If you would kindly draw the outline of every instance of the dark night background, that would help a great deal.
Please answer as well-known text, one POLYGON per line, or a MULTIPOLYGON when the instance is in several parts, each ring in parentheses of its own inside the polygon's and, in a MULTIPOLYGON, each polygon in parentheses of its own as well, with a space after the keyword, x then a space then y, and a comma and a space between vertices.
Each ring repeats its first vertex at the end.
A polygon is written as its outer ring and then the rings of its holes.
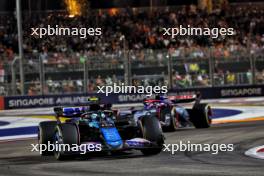
MULTIPOLYGON (((98 0, 90 0, 91 8, 99 8, 120 7, 135 7, 146 6, 150 6, 150 0, 98 0)), ((57 10, 64 9, 63 0, 21 0, 22 2, 22 6, 23 10, 26 10, 31 9, 32 11, 45 10, 57 10)), ((197 4, 197 0, 152 0, 154 6, 163 5, 170 5, 197 4)), ((0 3, 0 11, 14 11, 15 7, 15 0, 1 0, 0 3)), ((229 0, 229 2, 260 2, 264 0, 262 0, 229 0)))

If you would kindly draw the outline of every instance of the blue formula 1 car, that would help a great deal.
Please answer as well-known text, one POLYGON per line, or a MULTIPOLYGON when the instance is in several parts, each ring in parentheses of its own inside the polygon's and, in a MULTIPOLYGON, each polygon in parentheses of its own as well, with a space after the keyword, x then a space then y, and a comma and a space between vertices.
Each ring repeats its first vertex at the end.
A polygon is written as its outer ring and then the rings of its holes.
POLYGON ((42 151, 42 155, 47 155, 54 154, 56 159, 61 160, 80 153, 104 151, 115 153, 117 151, 130 150, 134 149, 139 150, 145 155, 153 155, 161 152, 164 142, 164 138, 160 124, 157 118, 153 118, 150 113, 138 117, 136 121, 127 121, 124 123, 125 116, 121 117, 117 117, 115 112, 106 106, 102 106, 96 103, 83 107, 58 107, 54 108, 57 121, 45 121, 40 123, 39 126, 38 139, 39 145, 47 145, 52 144, 58 147, 51 151, 42 151), (61 117, 67 118, 65 122, 61 122, 61 117), (62 143, 64 146, 63 151, 61 149, 62 143), (84 146, 86 147, 87 151, 83 151, 84 146), (66 151, 65 145, 68 147, 66 151))

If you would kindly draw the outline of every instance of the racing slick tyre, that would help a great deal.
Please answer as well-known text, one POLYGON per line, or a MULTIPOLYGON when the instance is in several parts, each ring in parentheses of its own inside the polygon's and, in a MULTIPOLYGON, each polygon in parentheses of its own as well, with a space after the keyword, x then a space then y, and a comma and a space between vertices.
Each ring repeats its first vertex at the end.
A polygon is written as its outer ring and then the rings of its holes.
POLYGON ((63 123, 65 124, 60 124, 56 127, 54 139, 54 144, 62 144, 66 147, 62 147, 63 150, 61 150, 60 146, 58 150, 54 150, 54 155, 57 160, 64 160, 74 156, 74 154, 70 153, 72 151, 69 151, 64 150, 65 148, 68 150, 68 146, 71 147, 73 147, 73 145, 78 145, 79 143, 79 133, 77 127, 74 123, 63 123))
POLYGON ((148 115, 141 117, 141 129, 143 138, 148 140, 157 144, 157 147, 153 148, 143 149, 140 151, 145 155, 154 155, 159 153, 163 150, 162 149, 164 142, 164 136, 163 136, 161 127, 159 121, 155 116, 148 115))
MULTIPOLYGON (((56 121, 44 121, 39 123, 38 132, 38 141, 39 145, 43 145, 42 144, 47 146, 49 142, 51 144, 53 143, 53 139, 55 131, 55 130, 57 123, 56 121)), ((52 152, 50 152, 47 150, 41 152, 41 155, 52 155, 52 152)))
POLYGON ((209 128, 211 124, 211 120, 209 116, 210 108, 211 107, 207 104, 204 104, 203 103, 195 105, 191 111, 190 115, 190 119, 193 124, 196 128, 209 128))

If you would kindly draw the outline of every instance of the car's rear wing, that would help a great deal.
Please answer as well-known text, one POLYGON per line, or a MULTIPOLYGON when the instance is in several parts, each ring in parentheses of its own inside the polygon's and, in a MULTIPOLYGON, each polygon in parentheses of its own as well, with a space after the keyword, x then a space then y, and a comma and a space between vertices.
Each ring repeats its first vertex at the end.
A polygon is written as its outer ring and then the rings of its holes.
POLYGON ((97 111, 101 110, 108 111, 106 110, 110 111, 112 106, 111 104, 91 104, 86 106, 68 107, 54 107, 54 111, 56 116, 59 117, 70 117, 68 118, 75 117, 79 117, 84 113, 88 112, 89 111, 97 111))
POLYGON ((168 99, 174 103, 176 104, 177 103, 190 103, 195 101, 199 101, 197 100, 201 98, 200 97, 196 95, 192 94, 193 95, 182 95, 168 96, 168 99))
POLYGON ((143 103, 157 103, 162 102, 168 100, 169 100, 173 103, 177 104, 178 103, 188 103, 196 101, 195 102, 195 103, 199 103, 200 102, 200 98, 201 98, 200 94, 194 95, 196 94, 191 94, 187 95, 173 95, 164 97, 160 96, 159 96, 155 99, 144 99, 143 103))
POLYGON ((86 112, 88 108, 86 107, 54 107, 54 111, 57 117, 78 117, 82 114, 86 112))

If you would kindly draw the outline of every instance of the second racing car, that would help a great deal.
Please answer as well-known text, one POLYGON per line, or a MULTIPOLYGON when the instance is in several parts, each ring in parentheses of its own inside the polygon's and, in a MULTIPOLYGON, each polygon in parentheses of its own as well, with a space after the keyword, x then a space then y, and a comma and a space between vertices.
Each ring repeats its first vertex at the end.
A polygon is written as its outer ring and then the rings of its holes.
POLYGON ((151 116, 158 119, 164 131, 174 131, 180 128, 189 127, 193 126, 197 128, 209 128, 211 124, 211 120, 212 112, 210 105, 205 103, 201 103, 201 94, 191 95, 167 96, 162 96, 158 95, 153 98, 148 98, 143 100, 143 108, 139 108, 133 107, 126 112, 124 111, 120 111, 120 117, 127 116, 126 122, 129 121, 133 121, 139 117, 143 116, 147 114, 151 114, 151 116), (185 107, 181 104, 191 103, 194 102, 192 106, 185 107))
POLYGON ((193 126, 197 128, 209 128, 211 124, 211 120, 212 112, 211 107, 205 103, 201 103, 201 94, 191 95, 167 96, 159 96, 159 95, 152 99, 147 99, 143 100, 144 108, 140 111, 135 112, 141 115, 150 112, 158 118, 164 130, 175 131, 176 129, 188 126, 193 126), (190 103, 194 101, 192 107, 186 107, 181 105, 184 103, 190 103))

